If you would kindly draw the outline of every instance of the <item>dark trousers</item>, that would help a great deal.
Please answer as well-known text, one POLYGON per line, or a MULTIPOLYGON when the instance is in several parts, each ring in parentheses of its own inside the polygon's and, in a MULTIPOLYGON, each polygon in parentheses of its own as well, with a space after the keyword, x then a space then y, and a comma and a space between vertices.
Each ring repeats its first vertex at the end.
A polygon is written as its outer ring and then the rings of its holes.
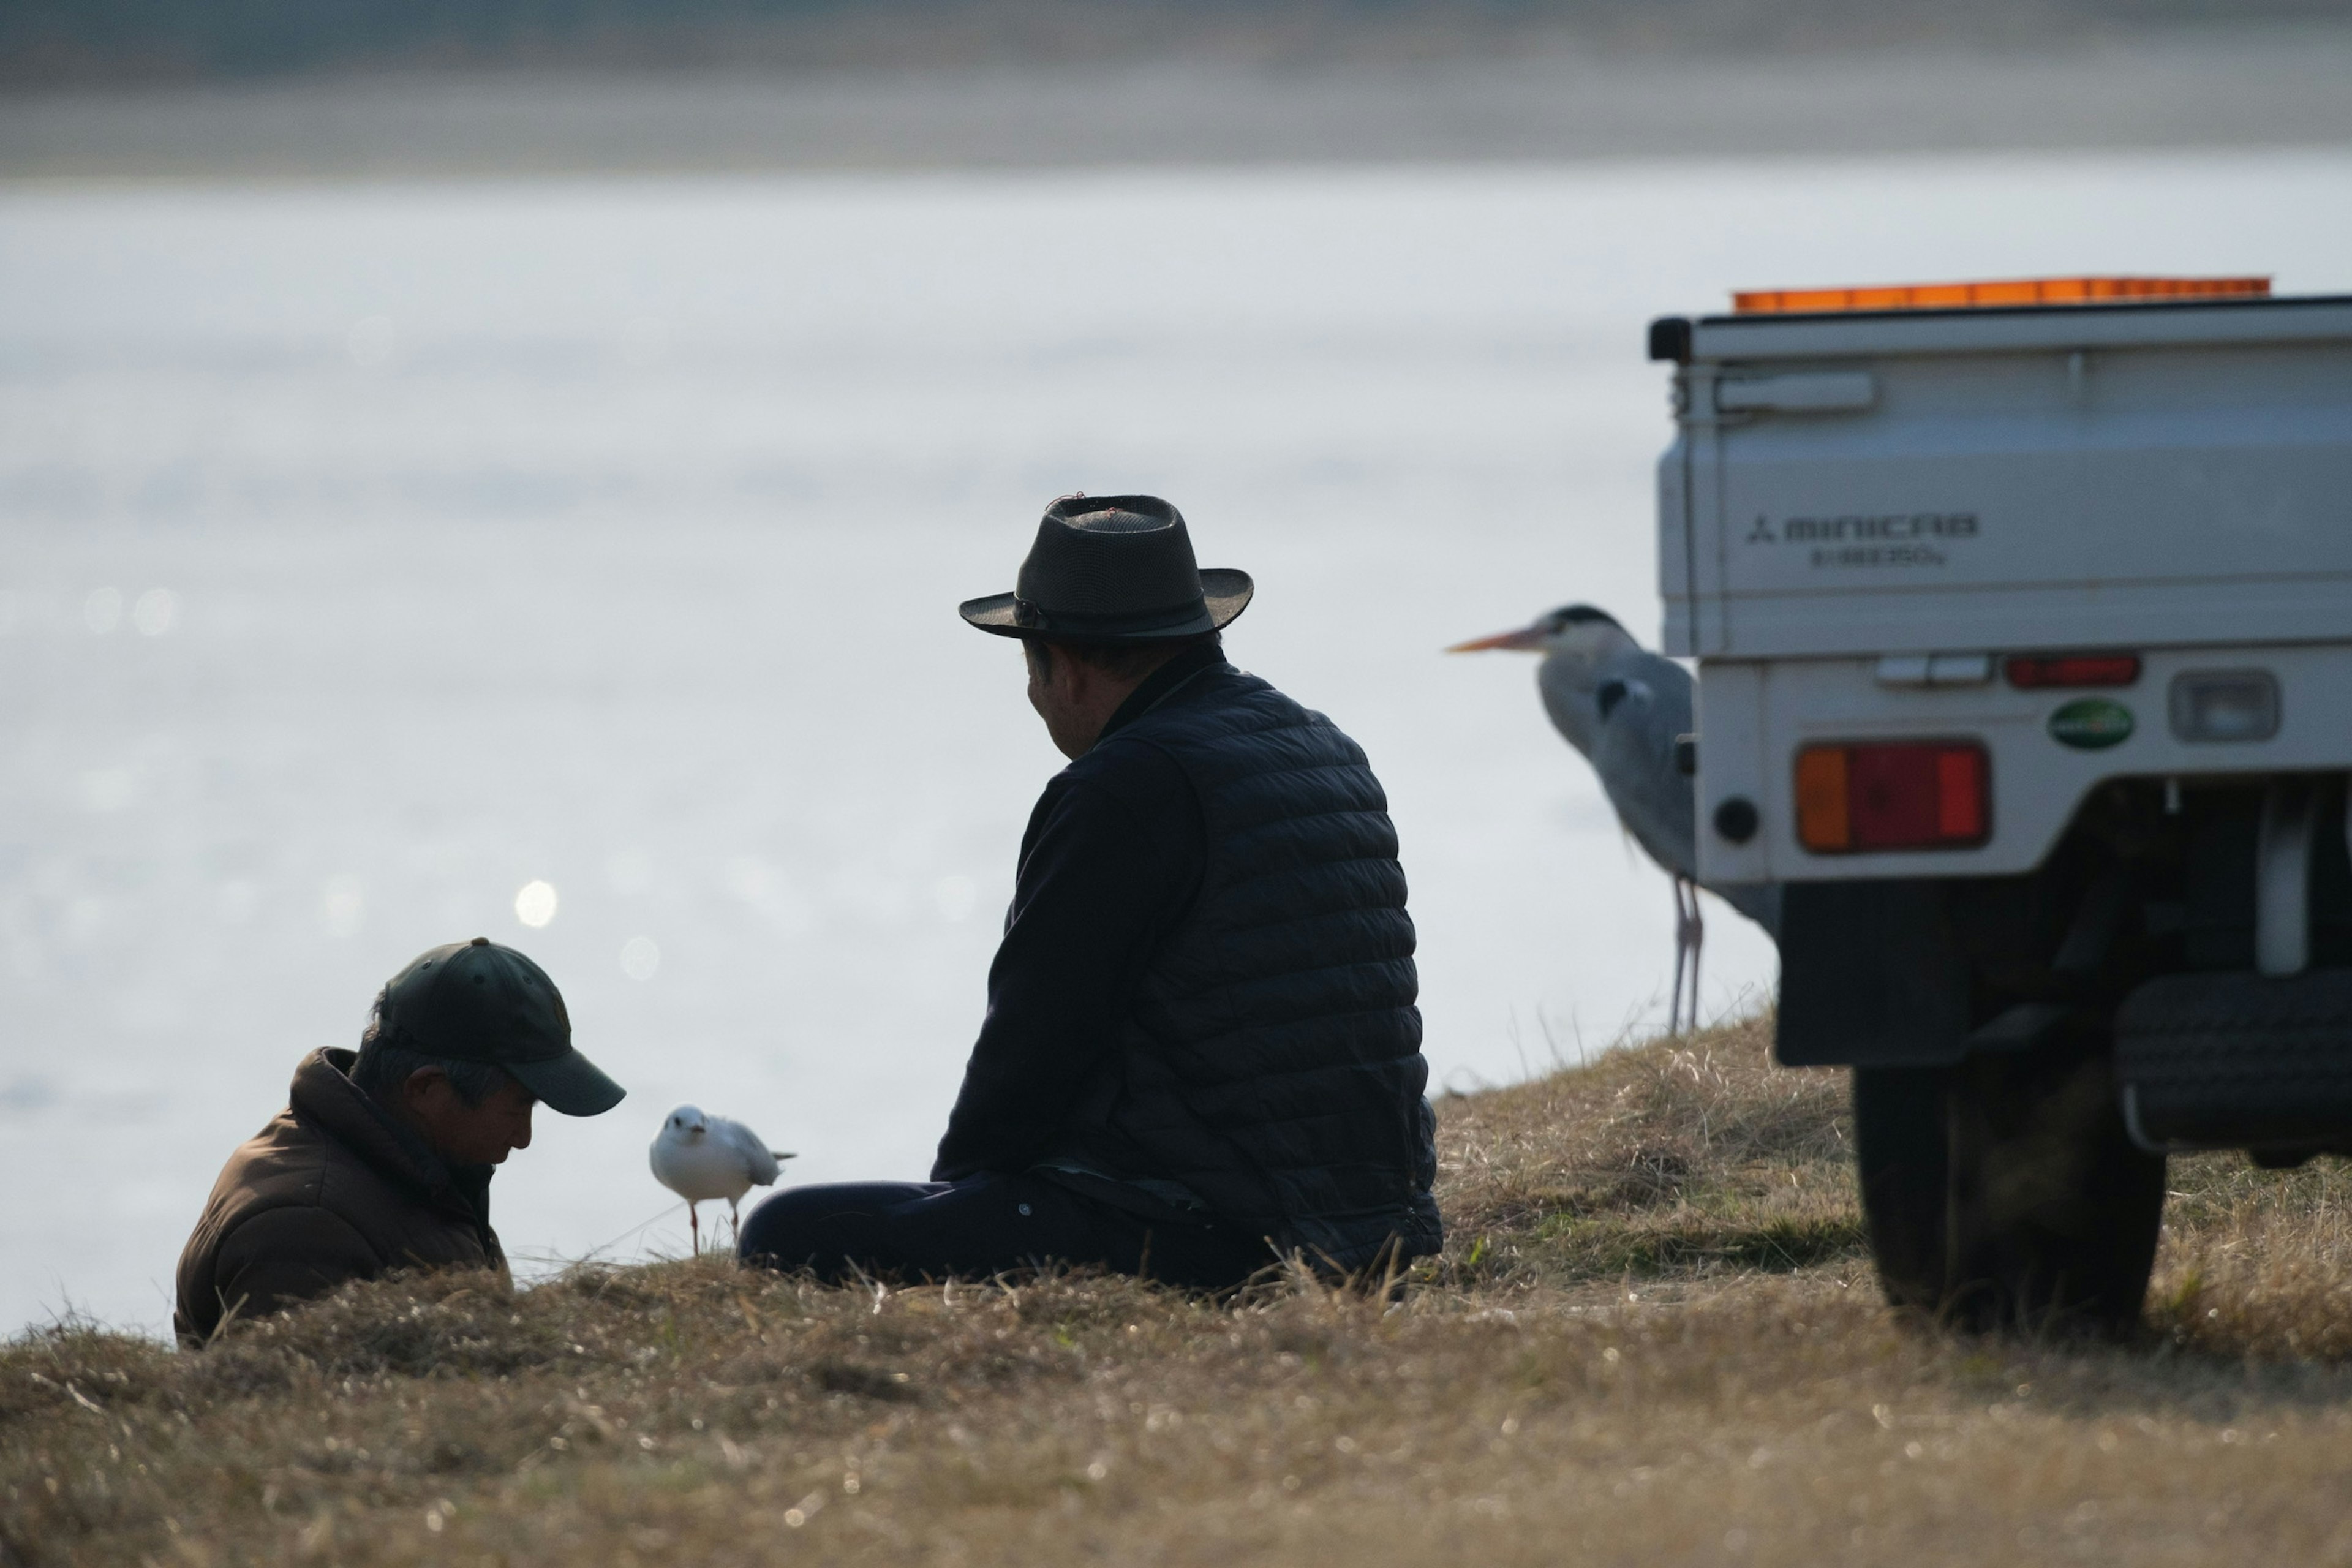
POLYGON ((834 1282, 849 1278, 853 1265, 873 1276, 908 1280, 982 1278, 1054 1262, 1096 1267, 1185 1287, 1216 1289, 1234 1286, 1276 1259, 1264 1239, 1213 1224, 1161 1223, 1087 1198, 1051 1182, 1027 1175, 986 1174, 950 1184, 880 1183, 810 1185, 782 1190, 761 1204, 742 1224, 738 1254, 744 1262, 787 1271, 806 1268, 834 1282))

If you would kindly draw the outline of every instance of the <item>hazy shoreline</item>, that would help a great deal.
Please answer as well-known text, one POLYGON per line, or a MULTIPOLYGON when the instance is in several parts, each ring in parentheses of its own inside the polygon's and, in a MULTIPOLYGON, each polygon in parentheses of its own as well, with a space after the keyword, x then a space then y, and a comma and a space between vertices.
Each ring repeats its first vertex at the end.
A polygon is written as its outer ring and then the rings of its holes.
POLYGON ((1202 58, 1150 63, 769 72, 534 70, 315 76, 247 84, 17 91, 0 100, 0 179, 425 177, 912 168, 1580 160, 1939 152, 2342 145, 2352 141, 2352 28, 2291 32, 2221 32, 2131 43, 2073 42, 2033 55, 1946 46, 1846 55, 1784 54, 1759 58, 1554 51, 1527 57, 1286 67, 1202 58))

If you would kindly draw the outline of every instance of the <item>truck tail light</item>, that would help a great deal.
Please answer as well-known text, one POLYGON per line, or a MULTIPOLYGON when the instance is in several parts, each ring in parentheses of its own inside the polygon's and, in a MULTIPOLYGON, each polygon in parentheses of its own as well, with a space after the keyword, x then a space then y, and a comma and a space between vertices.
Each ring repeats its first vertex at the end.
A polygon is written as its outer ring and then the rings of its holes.
POLYGON ((1969 847, 1984 843, 1990 833, 1990 759, 1985 748, 1972 741, 1816 745, 1801 749, 1796 762, 1797 834, 1803 847, 1816 854, 1969 847))
POLYGON ((2140 657, 2135 654, 2100 653, 2011 657, 2004 665, 2008 684, 2019 689, 2064 688, 2130 686, 2137 680, 2141 668, 2140 657))

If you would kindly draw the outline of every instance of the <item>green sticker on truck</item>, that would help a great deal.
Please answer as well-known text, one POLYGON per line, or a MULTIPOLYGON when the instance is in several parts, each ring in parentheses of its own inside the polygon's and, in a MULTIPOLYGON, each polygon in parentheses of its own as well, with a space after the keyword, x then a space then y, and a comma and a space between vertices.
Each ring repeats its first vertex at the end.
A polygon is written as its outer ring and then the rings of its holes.
POLYGON ((2096 750, 2113 747, 2128 739, 2135 730, 2135 719, 2130 710, 2118 702, 2100 698, 2083 698, 2063 704, 2052 714, 2046 725, 2051 735, 2063 745, 2081 750, 2096 750))

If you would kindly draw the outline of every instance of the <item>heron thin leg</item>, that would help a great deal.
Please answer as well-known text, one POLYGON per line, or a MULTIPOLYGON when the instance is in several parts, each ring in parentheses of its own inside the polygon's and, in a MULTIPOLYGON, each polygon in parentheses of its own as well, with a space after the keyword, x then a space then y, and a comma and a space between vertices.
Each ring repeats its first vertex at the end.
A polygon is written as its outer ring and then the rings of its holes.
POLYGON ((1670 879, 1675 911, 1675 966, 1670 996, 1668 1032, 1671 1037, 1681 1034, 1680 1016, 1686 952, 1687 921, 1684 899, 1684 879, 1673 875, 1670 879))
POLYGON ((1705 927, 1700 911, 1697 885, 1689 879, 1677 876, 1671 878, 1675 907, 1675 964, 1669 1019, 1669 1034, 1675 1035, 1696 1029, 1699 997, 1700 963, 1705 927))
POLYGON ((1689 917, 1690 983, 1687 1008, 1688 1024, 1691 1030, 1696 1031, 1700 996, 1700 970, 1705 931, 1700 907, 1698 885, 1694 881, 1687 885, 1689 917))

